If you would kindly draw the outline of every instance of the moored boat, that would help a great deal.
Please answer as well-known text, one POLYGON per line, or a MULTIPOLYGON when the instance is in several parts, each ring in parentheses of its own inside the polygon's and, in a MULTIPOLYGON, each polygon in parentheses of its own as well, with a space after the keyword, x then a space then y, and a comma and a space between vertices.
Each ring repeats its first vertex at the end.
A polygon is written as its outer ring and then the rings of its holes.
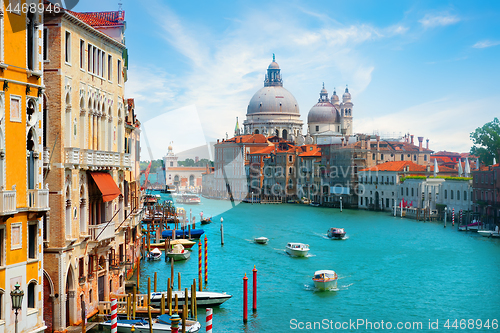
MULTIPOLYGON (((187 239, 178 239, 174 240, 170 240, 170 245, 173 245, 180 244, 186 249, 190 249, 196 242, 191 241, 187 239)), ((153 247, 157 247, 161 250, 163 250, 165 247, 165 243, 163 242, 159 242, 161 243, 153 243, 149 245, 153 247)))
POLYGON ((471 231, 475 231, 479 230, 479 226, 480 227, 483 225, 482 222, 478 221, 465 225, 460 225, 458 228, 459 231, 466 231, 470 230, 471 231))
POLYGON ((315 207, 319 207, 320 205, 320 203, 318 202, 312 201, 314 202, 312 202, 308 205, 315 207))
POLYGON ((314 275, 313 280, 316 288, 320 290, 328 290, 337 289, 337 283, 338 277, 336 273, 332 270, 319 270, 314 273, 314 275))
POLYGON ((147 259, 150 260, 160 260, 161 258, 161 252, 158 248, 154 248, 154 249, 150 251, 147 255, 147 259))
POLYGON ((264 237, 256 237, 255 239, 254 237, 254 242, 260 244, 267 244, 268 242, 268 238, 264 237))
POLYGON ((170 260, 179 261, 185 260, 189 258, 191 253, 191 252, 185 249, 184 248, 181 244, 177 244, 173 246, 172 250, 166 252, 165 254, 170 260))
MULTIPOLYGON (((214 307, 220 305, 232 297, 232 296, 225 293, 214 292, 200 291, 196 291, 196 305, 199 307, 214 307)), ((151 294, 151 306, 156 307, 160 307, 162 295, 163 293, 167 298, 167 292, 156 292, 151 294)), ((176 294, 178 298, 178 305, 181 306, 185 303, 185 291, 172 291, 172 298, 175 298, 176 294)), ((191 299, 191 293, 188 289, 188 298, 191 299)))
MULTIPOLYGON (((150 333, 150 329, 148 320, 141 318, 129 320, 121 319, 117 320, 117 332, 121 332, 126 333, 130 332, 141 333, 150 333)), ((152 329, 153 333, 162 333, 171 332, 171 318, 168 314, 164 314, 155 319, 152 324, 152 329)), ((197 332, 201 329, 201 325, 198 321, 186 320, 186 326, 185 331, 191 333, 197 332)), ((111 327, 111 320, 101 323, 102 326, 107 327, 111 327)), ((179 322, 179 331, 182 327, 182 322, 179 322)))
MULTIPOLYGON (((204 230, 202 229, 192 229, 190 230, 191 236, 191 238, 198 239, 199 239, 204 232, 204 230)), ((185 229, 185 230, 180 229, 182 230, 175 230, 175 234, 176 238, 187 237, 185 238, 189 237, 189 230, 185 229)), ((173 233, 172 229, 167 229, 169 230, 164 230, 162 233, 162 238, 166 239, 168 237, 172 238, 172 233, 173 233)))
POLYGON ((332 239, 344 239, 346 234, 344 228, 330 228, 327 233, 327 236, 332 239))
POLYGON ((496 237, 494 238, 500 237, 500 228, 497 226, 496 225, 495 231, 491 230, 478 230, 478 233, 485 237, 496 237))
POLYGON ((286 247, 286 252, 290 255, 300 257, 305 257, 308 253, 309 249, 309 245, 300 243, 288 243, 286 247))
POLYGON ((201 200, 199 196, 195 194, 193 194, 186 193, 176 197, 176 202, 179 204, 200 204, 201 202, 201 200))

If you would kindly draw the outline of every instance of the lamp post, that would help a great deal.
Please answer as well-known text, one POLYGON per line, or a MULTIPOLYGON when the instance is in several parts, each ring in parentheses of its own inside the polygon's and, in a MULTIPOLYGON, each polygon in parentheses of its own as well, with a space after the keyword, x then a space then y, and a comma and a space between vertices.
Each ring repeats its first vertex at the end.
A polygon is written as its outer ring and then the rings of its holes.
POLYGON ((340 212, 342 212, 342 196, 340 196, 340 212))
POLYGON ((18 313, 19 309, 21 309, 22 305, 22 301, 24 294, 24 293, 21 289, 20 291, 20 287, 19 283, 16 283, 14 287, 15 287, 15 289, 11 291, 10 296, 11 294, 12 305, 12 309, 15 310, 15 333, 18 333, 18 313))

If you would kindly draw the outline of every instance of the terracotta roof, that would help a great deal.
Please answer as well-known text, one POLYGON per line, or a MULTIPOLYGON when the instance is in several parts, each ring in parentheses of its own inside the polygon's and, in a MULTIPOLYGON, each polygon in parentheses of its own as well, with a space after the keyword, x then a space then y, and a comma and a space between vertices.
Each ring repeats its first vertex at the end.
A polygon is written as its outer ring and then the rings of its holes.
MULTIPOLYGON (((411 161, 390 161, 375 166, 370 168, 366 168, 359 171, 386 171, 403 172, 405 167, 409 166, 408 172, 427 172, 427 166, 423 165, 419 165, 411 161)), ((439 168, 439 173, 456 173, 456 170, 448 167, 443 166, 439 168)), ((434 166, 430 164, 430 172, 434 172, 434 166)))
POLYGON ((220 141, 219 144, 230 143, 264 143, 268 142, 268 141, 264 135, 260 134, 250 134, 248 135, 244 135, 236 136, 230 139, 224 141, 220 141))
POLYGON ((66 11, 71 14, 87 24, 93 27, 116 26, 124 25, 124 21, 125 11, 96 12, 85 12, 81 13, 68 10, 66 11))
POLYGON ((457 152, 440 151, 436 153, 433 155, 444 156, 448 156, 459 157, 462 155, 457 152))
POLYGON ((271 153, 275 149, 274 145, 272 145, 256 151, 249 154, 254 155, 259 155, 264 154, 266 155, 271 153))
POLYGON ((321 148, 320 148, 316 145, 304 145, 299 147, 298 148, 303 152, 298 155, 301 157, 321 157, 321 148))

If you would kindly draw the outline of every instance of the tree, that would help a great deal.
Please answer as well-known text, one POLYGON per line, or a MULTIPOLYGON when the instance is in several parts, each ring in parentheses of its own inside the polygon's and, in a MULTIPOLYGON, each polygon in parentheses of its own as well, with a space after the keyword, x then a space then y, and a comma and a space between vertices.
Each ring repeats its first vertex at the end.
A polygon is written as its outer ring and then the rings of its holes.
POLYGON ((470 153, 475 156, 479 157, 480 161, 481 162, 487 165, 491 165, 493 161, 493 157, 495 157, 498 163, 500 160, 500 122, 498 118, 494 118, 494 120, 485 124, 481 127, 476 128, 476 130, 470 134, 470 137, 473 142, 474 146, 471 148, 470 153))

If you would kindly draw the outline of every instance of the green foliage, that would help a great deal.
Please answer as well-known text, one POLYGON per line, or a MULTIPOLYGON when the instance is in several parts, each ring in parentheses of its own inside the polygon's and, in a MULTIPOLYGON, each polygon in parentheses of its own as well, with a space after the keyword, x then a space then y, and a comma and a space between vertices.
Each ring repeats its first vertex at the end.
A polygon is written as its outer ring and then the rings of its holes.
POLYGON ((401 183, 405 181, 407 179, 425 179, 428 177, 424 176, 404 176, 406 177, 401 177, 400 181, 401 183))
POLYGON ((449 180, 464 181, 468 181, 472 180, 472 177, 460 177, 442 176, 438 176, 436 177, 428 177, 431 178, 435 178, 449 180))
POLYGON ((197 162, 196 163, 193 159, 189 159, 189 158, 184 161, 179 161, 178 164, 179 166, 194 167, 204 167, 208 164, 209 166, 213 166, 213 162, 207 159, 201 159, 197 162))
POLYGON ((476 128, 476 130, 469 135, 474 145, 469 152, 474 155, 479 157, 481 162, 485 163, 487 165, 491 165, 493 161, 493 157, 496 157, 497 163, 500 159, 500 122, 498 118, 494 118, 494 120, 485 124, 481 127, 476 128))

